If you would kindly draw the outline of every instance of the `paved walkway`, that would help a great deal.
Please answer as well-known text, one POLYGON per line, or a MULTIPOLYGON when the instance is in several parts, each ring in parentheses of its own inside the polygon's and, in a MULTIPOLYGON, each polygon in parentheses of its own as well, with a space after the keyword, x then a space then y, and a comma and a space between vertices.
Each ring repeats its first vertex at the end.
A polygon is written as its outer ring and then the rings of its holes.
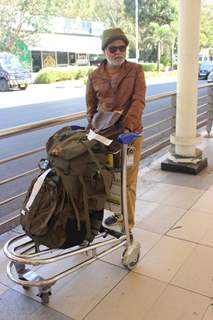
MULTIPOLYGON (((160 171, 161 158, 150 160, 149 165, 140 169, 137 198, 137 223, 134 232, 142 247, 142 258, 132 273, 125 270, 121 263, 121 249, 57 282, 53 288, 53 292, 48 306, 41 305, 34 289, 27 292, 7 279, 6 272, 7 260, 1 250, 0 255, 0 320, 8 319, 13 320, 69 320, 130 320, 213 320, 213 208, 212 204, 213 194, 213 139, 204 138, 201 146, 208 158, 209 167, 196 176, 160 171)), ((60 271, 60 265, 40 267, 41 274, 45 276, 52 271, 60 271)), ((2 248, 5 241, 21 229, 16 229, 0 237, 0 247, 2 248)), ((84 256, 74 258, 62 263, 67 266, 82 260, 84 256)), ((165 152, 163 157, 167 157, 165 152)))

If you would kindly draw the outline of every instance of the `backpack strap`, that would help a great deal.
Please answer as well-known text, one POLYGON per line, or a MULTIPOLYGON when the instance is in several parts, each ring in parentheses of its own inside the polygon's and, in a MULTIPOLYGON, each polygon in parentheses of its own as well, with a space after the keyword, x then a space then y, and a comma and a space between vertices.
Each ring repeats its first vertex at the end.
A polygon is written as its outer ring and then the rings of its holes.
POLYGON ((102 172, 102 169, 100 164, 97 158, 96 158, 94 153, 89 145, 83 141, 81 141, 86 147, 92 159, 96 165, 96 166, 100 172, 103 179, 105 191, 108 197, 110 193, 110 189, 108 185, 102 172))
POLYGON ((91 226, 89 212, 88 200, 88 196, 85 182, 83 176, 79 176, 79 180, 82 185, 83 193, 84 210, 84 213, 86 225, 86 232, 87 230, 86 236, 87 240, 89 240, 91 236, 91 226))
POLYGON ((80 229, 80 214, 78 209, 73 198, 72 191, 71 189, 70 191, 70 185, 69 176, 65 175, 62 171, 62 170, 57 169, 58 175, 61 177, 63 185, 68 195, 68 197, 70 200, 74 210, 74 214, 77 222, 77 227, 79 231, 80 229))
POLYGON ((69 197, 74 210, 75 217, 77 222, 77 229, 80 230, 80 216, 79 211, 76 205, 72 195, 72 194, 73 193, 68 191, 68 195, 69 197))
MULTIPOLYGON (((34 185, 29 198, 28 201, 25 206, 27 210, 29 210, 33 203, 33 201, 34 201, 42 186, 42 184, 43 184, 46 177, 52 169, 47 169, 49 170, 44 171, 37 179, 34 185)), ((24 210, 21 211, 23 211, 22 214, 24 214, 24 210)))

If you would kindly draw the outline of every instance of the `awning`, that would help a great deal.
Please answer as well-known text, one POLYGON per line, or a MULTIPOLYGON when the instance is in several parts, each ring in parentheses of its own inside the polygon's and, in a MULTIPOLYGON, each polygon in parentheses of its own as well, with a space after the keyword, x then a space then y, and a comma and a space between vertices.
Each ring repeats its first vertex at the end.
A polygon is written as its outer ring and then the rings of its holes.
POLYGON ((57 34, 41 34, 39 39, 35 45, 31 46, 29 44, 29 50, 34 51, 32 50, 41 51, 51 51, 72 52, 79 53, 96 54, 100 54, 102 53, 101 46, 101 41, 100 37, 88 36, 71 35, 57 34))

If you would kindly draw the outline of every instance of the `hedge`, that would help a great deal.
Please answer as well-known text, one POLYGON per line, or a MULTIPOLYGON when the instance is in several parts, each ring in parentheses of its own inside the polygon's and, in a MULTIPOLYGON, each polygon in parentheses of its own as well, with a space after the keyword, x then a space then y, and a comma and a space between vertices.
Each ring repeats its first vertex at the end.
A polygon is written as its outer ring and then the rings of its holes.
MULTIPOLYGON (((75 80, 82 79, 85 84, 89 73, 90 72, 96 68, 96 66, 71 66, 69 67, 47 67, 40 70, 36 76, 34 83, 41 84, 45 84, 52 83, 57 81, 70 80, 75 80)), ((158 75, 156 63, 141 63, 143 66, 146 76, 156 76, 158 75)), ((161 71, 164 71, 165 67, 161 64, 160 67, 161 71)))
POLYGON ((52 83, 57 81, 70 80, 84 79, 88 77, 89 72, 95 69, 97 67, 89 66, 79 67, 73 66, 69 66, 71 67, 47 67, 40 70, 37 75, 34 81, 34 83, 41 84, 45 84, 52 83))
MULTIPOLYGON (((157 63, 146 63, 138 62, 143 65, 144 71, 146 72, 150 71, 153 72, 157 71, 157 63)), ((164 68, 163 64, 160 64, 160 71, 164 71, 165 67, 164 68)))

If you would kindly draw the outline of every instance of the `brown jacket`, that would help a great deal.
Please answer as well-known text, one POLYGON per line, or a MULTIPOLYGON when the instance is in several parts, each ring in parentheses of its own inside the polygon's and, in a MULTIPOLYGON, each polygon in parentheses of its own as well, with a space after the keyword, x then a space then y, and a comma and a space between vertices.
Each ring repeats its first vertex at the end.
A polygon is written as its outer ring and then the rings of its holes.
POLYGON ((121 71, 116 81, 112 86, 110 79, 106 71, 105 66, 107 62, 105 59, 100 66, 90 74, 88 79, 86 96, 87 112, 88 119, 91 119, 96 111, 121 111, 128 110, 125 122, 125 127, 131 131, 138 132, 142 132, 142 114, 145 104, 145 93, 146 87, 143 69, 141 65, 125 61, 121 67, 121 71))

